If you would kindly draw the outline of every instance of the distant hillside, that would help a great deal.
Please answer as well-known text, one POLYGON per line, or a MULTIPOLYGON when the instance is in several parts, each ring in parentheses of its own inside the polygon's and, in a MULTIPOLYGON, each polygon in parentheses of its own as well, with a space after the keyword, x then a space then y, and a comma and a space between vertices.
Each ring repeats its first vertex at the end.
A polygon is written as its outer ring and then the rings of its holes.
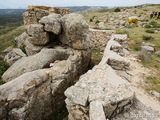
POLYGON ((66 8, 70 8, 70 12, 74 12, 86 10, 87 9, 91 7, 88 6, 76 6, 72 7, 68 7, 66 8))
POLYGON ((25 12, 25 9, 0 9, 0 15, 23 15, 21 14, 25 12))
POLYGON ((23 20, 22 15, 25 11, 25 9, 0 9, 0 25, 4 25, 17 24, 21 24, 23 20))
POLYGON ((102 7, 96 6, 76 6, 72 7, 66 7, 71 9, 70 10, 71 13, 74 12, 89 11, 93 11, 105 8, 108 8, 106 6, 102 7))

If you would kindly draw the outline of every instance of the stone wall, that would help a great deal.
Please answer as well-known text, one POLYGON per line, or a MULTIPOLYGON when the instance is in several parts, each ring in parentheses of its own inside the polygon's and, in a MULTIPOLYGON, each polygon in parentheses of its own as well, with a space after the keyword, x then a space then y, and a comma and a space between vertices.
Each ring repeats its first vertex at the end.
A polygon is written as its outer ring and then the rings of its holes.
POLYGON ((88 36, 89 29, 88 25, 83 17, 83 16, 75 14, 69 14, 62 16, 59 14, 53 13, 49 15, 42 18, 41 19, 38 24, 31 24, 26 27, 26 31, 17 38, 16 39, 16 46, 19 48, 11 50, 5 57, 6 62, 10 63, 10 68, 4 73, 2 78, 6 83, 0 86, 0 119, 3 120, 49 120, 53 119, 53 115, 61 109, 61 107, 65 107, 65 99, 64 92, 67 88, 76 83, 81 75, 87 71, 91 56, 91 51, 89 48, 89 34, 88 36), (25 53, 20 49, 22 46, 25 50, 25 53))
MULTIPOLYGON (((37 24, 42 17, 47 16, 52 13, 56 13, 62 15, 69 14, 70 12, 68 8, 58 8, 54 7, 38 6, 28 6, 28 9, 26 11, 23 15, 24 24, 26 25, 33 24, 37 24)), ((104 51, 105 47, 107 44, 107 43, 111 37, 112 34, 116 32, 113 30, 103 30, 89 29, 90 41, 91 48, 101 50, 99 51, 104 51)))
POLYGON ((28 6, 28 9, 26 11, 23 15, 24 26, 25 25, 34 24, 38 23, 39 20, 43 17, 48 15, 52 13, 56 13, 62 15, 68 14, 70 13, 70 9, 68 8, 60 8, 54 7, 38 6, 28 6))
POLYGON ((89 35, 90 33, 90 40, 91 48, 95 49, 93 48, 100 50, 100 51, 104 51, 105 48, 107 44, 110 39, 112 34, 115 33, 115 30, 103 30, 89 29, 90 31, 89 35))
MULTIPOLYGON (((78 82, 73 86, 72 86, 65 91, 66 100, 65 100, 69 114, 69 120, 121 120, 119 119, 128 120, 135 120, 134 116, 132 119, 131 114, 135 115, 138 113, 139 115, 146 114, 150 114, 150 115, 155 113, 159 114, 151 108, 148 107, 140 102, 136 97, 135 91, 133 91, 131 84, 125 79, 121 77, 117 74, 120 70, 127 69, 129 68, 129 64, 126 59, 121 56, 127 55, 126 48, 127 35, 124 35, 114 34, 109 41, 105 49, 103 58, 102 59, 100 63, 91 70, 81 76, 78 82), (114 64, 109 65, 112 60, 114 64), (123 66, 127 66, 126 68, 123 66)), ((135 119, 138 120, 145 120, 145 118, 140 117, 135 119)))

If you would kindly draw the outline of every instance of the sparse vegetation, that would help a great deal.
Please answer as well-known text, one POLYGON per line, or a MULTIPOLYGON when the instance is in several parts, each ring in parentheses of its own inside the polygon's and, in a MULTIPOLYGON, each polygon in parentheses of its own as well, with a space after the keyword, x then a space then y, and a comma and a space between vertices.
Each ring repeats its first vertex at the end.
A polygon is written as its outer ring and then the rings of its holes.
POLYGON ((138 58, 142 61, 144 62, 149 61, 152 59, 151 53, 145 50, 141 51, 140 51, 138 55, 138 58))
POLYGON ((14 46, 14 38, 19 36, 20 34, 24 32, 24 26, 19 26, 21 27, 18 27, 11 31, 5 34, 0 36, 0 52, 1 52, 6 48, 10 46, 14 46))
POLYGON ((159 28, 160 27, 160 23, 159 25, 156 21, 151 21, 149 24, 145 25, 145 28, 159 28))
POLYGON ((113 11, 116 12, 120 12, 122 10, 119 8, 117 8, 113 11))
POLYGON ((21 48, 20 49, 26 54, 26 52, 25 47, 27 46, 23 45, 19 47, 21 48))
POLYGON ((152 40, 155 39, 151 36, 149 36, 143 35, 143 40, 148 41, 148 40, 152 40))
POLYGON ((148 91, 153 90, 154 90, 160 93, 160 77, 150 76, 148 77, 146 77, 146 81, 144 82, 146 82, 146 86, 147 90, 150 90, 148 91))
POLYGON ((9 68, 9 65, 4 61, 0 59, 0 85, 4 84, 4 83, 1 78, 1 77, 5 71, 9 68))
POLYGON ((97 24, 101 22, 98 20, 94 23, 97 24))
POLYGON ((99 63, 101 60, 103 56, 103 53, 100 51, 96 49, 92 49, 92 53, 91 60, 89 67, 89 69, 92 69, 95 65, 99 64, 99 63))
POLYGON ((144 31, 147 33, 154 33, 156 32, 152 29, 148 29, 144 31))
POLYGON ((51 120, 61 120, 66 117, 67 117, 68 113, 67 108, 65 107, 62 108, 57 111, 58 112, 53 115, 53 119, 51 120))

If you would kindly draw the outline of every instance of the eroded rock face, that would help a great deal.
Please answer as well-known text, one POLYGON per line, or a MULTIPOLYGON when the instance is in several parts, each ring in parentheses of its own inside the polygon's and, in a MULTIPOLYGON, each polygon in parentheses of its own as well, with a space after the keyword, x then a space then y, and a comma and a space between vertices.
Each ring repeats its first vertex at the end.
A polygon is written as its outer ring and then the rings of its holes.
POLYGON ((15 38, 15 46, 19 48, 25 46, 26 46, 26 41, 29 37, 29 35, 25 32, 23 33, 19 36, 20 37, 15 38))
POLYGON ((30 72, 36 70, 41 69, 45 67, 50 66, 48 65, 56 60, 60 60, 65 59, 67 58, 69 54, 64 50, 48 49, 42 49, 44 50, 40 50, 42 51, 32 56, 27 57, 23 57, 23 58, 17 61, 4 73, 2 77, 3 81, 7 82, 12 80, 13 79, 14 79, 27 72, 30 72))
POLYGON ((21 49, 15 48, 7 54, 4 59, 10 66, 18 60, 22 58, 22 57, 26 57, 26 54, 23 53, 21 49))
POLYGON ((28 9, 26 11, 23 15, 23 20, 25 25, 33 24, 37 24, 40 19, 45 16, 49 16, 47 15, 54 13, 62 15, 68 14, 70 13, 70 9, 68 8, 59 8, 55 7, 43 6, 28 6, 28 9))
POLYGON ((43 46, 38 46, 34 45, 28 41, 28 40, 27 38, 26 43, 25 50, 27 55, 30 56, 38 53, 45 47, 43 46))
MULTIPOLYGON (((47 120, 52 119, 52 115, 62 107, 65 105, 64 99, 65 101, 64 91, 70 86, 76 83, 79 78, 83 73, 87 71, 91 56, 91 52, 88 46, 89 45, 88 32, 88 26, 83 17, 79 15, 72 14, 67 16, 61 17, 61 15, 56 14, 52 14, 46 17, 42 17, 51 13, 46 13, 46 10, 38 12, 36 11, 44 7, 38 7, 31 9, 24 14, 26 24, 30 23, 34 23, 27 26, 26 28, 26 32, 16 39, 17 43, 16 46, 19 47, 23 46, 25 49, 25 51, 28 56, 22 58, 17 61, 3 74, 2 78, 6 83, 0 86, 0 118, 3 120, 9 119, 16 120, 47 120), (35 12, 37 14, 34 16, 35 12)), ((47 9, 58 10, 46 7, 43 8, 47 9)), ((57 11, 63 14, 64 11, 57 11)))
POLYGON ((128 52, 126 52, 128 47, 128 44, 127 35, 115 34, 113 34, 105 49, 103 57, 101 63, 102 64, 108 63, 113 69, 117 70, 121 70, 125 71, 125 70, 129 69, 130 63, 123 57, 121 56, 124 56, 128 54, 128 52))
POLYGON ((89 31, 88 29, 89 27, 85 20, 81 15, 75 14, 66 14, 68 15, 64 15, 61 19, 62 27, 63 28, 62 33, 60 36, 60 40, 62 43, 67 45, 75 49, 88 49, 89 47, 89 31))
POLYGON ((89 31, 90 39, 90 44, 91 48, 93 48, 97 49, 101 51, 105 51, 104 50, 107 44, 111 37, 111 35, 115 33, 117 31, 113 30, 103 30, 91 29, 90 27, 89 31))
POLYGON ((29 36, 28 41, 35 45, 44 45, 48 43, 49 41, 49 34, 46 32, 44 32, 44 26, 40 24, 30 24, 32 25, 28 25, 26 28, 27 33, 30 37, 29 36))
POLYGON ((94 120, 95 118, 98 119, 112 118, 115 115, 128 109, 129 109, 129 107, 124 110, 123 107, 133 105, 134 96, 134 92, 128 87, 129 85, 126 80, 125 80, 118 76, 114 70, 108 65, 106 64, 102 64, 104 65, 99 65, 94 67, 93 69, 88 71, 88 72, 81 76, 79 81, 73 86, 69 88, 65 91, 65 95, 67 96, 66 102, 68 111, 69 111, 69 119, 74 120, 83 119, 90 120, 90 119, 94 120), (121 106, 117 107, 118 103, 122 103, 120 102, 124 103, 121 106), (126 100, 129 102, 122 102, 126 100), (97 114, 95 116, 94 112, 95 113, 97 114), (116 112, 115 113, 115 114, 112 113, 116 112))
MULTIPOLYGON (((69 111, 69 117, 68 115, 69 120, 104 120, 109 120, 111 119, 116 120, 120 119, 131 120, 136 119, 130 115, 136 115, 138 110, 139 115, 145 114, 146 115, 151 115, 155 112, 158 116, 159 115, 158 111, 153 110, 153 109, 148 107, 141 102, 137 99, 135 93, 132 88, 131 84, 125 79, 124 79, 117 74, 119 70, 126 70, 125 66, 126 66, 128 70, 129 64, 130 63, 126 61, 119 52, 121 51, 121 53, 126 46, 127 46, 122 38, 125 38, 126 35, 118 35, 114 34, 111 38, 106 47, 104 53, 104 55, 101 61, 98 65, 93 67, 93 69, 82 75, 77 83, 72 86, 65 91, 65 96, 67 97, 65 101, 67 105, 68 113, 69 111)), ((136 118, 137 120, 141 120, 141 119, 145 120, 145 118, 136 118)))
POLYGON ((13 80, 1 86, 0 87, 0 115, 2 120, 5 120, 6 118, 19 120, 20 119, 24 120, 24 119, 28 120, 37 119, 51 119, 52 115, 60 108, 64 105, 64 98, 65 100, 64 92, 68 87, 76 82, 79 78, 79 77, 83 72, 87 70, 87 66, 83 66, 84 64, 89 63, 89 58, 88 54, 85 53, 88 51, 76 51, 72 49, 69 51, 70 55, 67 60, 53 62, 51 68, 46 69, 42 69, 31 72, 29 72, 25 73, 13 80), (83 59, 86 58, 86 61, 83 59))
POLYGON ((54 14, 51 14, 42 18, 39 22, 39 23, 44 24, 44 30, 50 32, 54 33, 55 34, 59 34, 61 31, 61 22, 60 24, 61 15, 53 13, 54 14))

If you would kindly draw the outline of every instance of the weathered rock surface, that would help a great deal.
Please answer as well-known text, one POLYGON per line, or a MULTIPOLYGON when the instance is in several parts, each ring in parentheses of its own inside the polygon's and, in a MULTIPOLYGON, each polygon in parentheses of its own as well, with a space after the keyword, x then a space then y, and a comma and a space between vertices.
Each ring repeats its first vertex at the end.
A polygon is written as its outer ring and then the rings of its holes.
POLYGON ((19 76, 27 72, 29 72, 40 69, 45 68, 43 67, 48 67, 50 63, 54 62, 56 60, 60 60, 65 59, 70 55, 66 53, 68 52, 64 50, 48 49, 42 49, 44 50, 40 50, 42 51, 32 56, 27 57, 23 57, 23 58, 17 61, 4 73, 2 77, 3 81, 7 82, 12 80, 13 79, 14 79, 19 76))
POLYGON ((39 6, 28 6, 28 8, 24 14, 23 15, 23 20, 25 25, 33 24, 37 24, 39 20, 43 17, 48 15, 54 13, 62 15, 68 14, 70 13, 70 9, 68 8, 59 8, 55 7, 39 6))
POLYGON ((160 93, 154 90, 150 91, 150 93, 160 99, 160 93))
POLYGON ((91 118, 94 119, 93 117, 98 118, 104 119, 104 117, 107 118, 113 117, 114 114, 111 113, 119 114, 117 113, 123 111, 122 107, 126 106, 130 105, 129 106, 133 104, 132 100, 134 99, 134 92, 131 91, 128 86, 126 81, 121 78, 117 75, 113 69, 106 64, 104 65, 105 64, 96 66, 85 74, 81 76, 79 81, 73 86, 69 88, 65 91, 65 95, 67 96, 66 102, 67 104, 67 108, 69 112, 69 119, 74 120, 83 119, 90 120, 91 118), (125 99, 129 100, 127 101, 129 102, 124 102, 122 106, 119 106, 119 108, 115 109, 118 102, 123 102, 125 99), (98 107, 94 106, 90 106, 94 104, 90 104, 95 102, 100 106, 98 107), (96 112, 99 116, 95 117, 94 113, 96 112), (93 110, 92 107, 96 108, 98 108, 93 110), (116 104, 113 107, 112 104, 116 104), (80 116, 79 113, 83 113, 80 116), (84 109, 79 109, 79 108, 83 108, 84 109), (106 112, 103 111, 107 110, 106 112), (101 113, 98 112, 102 111, 101 112, 101 113))
POLYGON ((61 22, 60 24, 61 15, 53 13, 49 15, 42 18, 39 22, 39 23, 44 24, 44 30, 48 32, 51 32, 55 34, 59 34, 61 31, 61 22))
MULTIPOLYGON (((70 49, 72 50, 68 51, 70 54, 67 60, 59 61, 52 63, 52 67, 47 69, 48 68, 25 73, 13 80, 5 84, 0 86, 0 115, 2 120, 5 120, 6 118, 11 119, 20 119, 24 120, 24 119, 28 120, 37 119, 51 119, 53 114, 54 113, 59 109, 64 106, 64 98, 65 100, 64 92, 69 86, 74 84, 82 73, 87 70, 87 67, 90 60, 89 51, 77 51, 70 49)), ((51 55, 54 54, 53 50, 47 50, 51 55)), ((56 53, 61 56, 61 60, 64 55, 56 53)), ((41 62, 36 61, 39 63, 41 62)), ((66 50, 61 50, 64 51, 66 50)))
MULTIPOLYGON (((92 119, 101 120, 108 118, 109 119, 113 118, 119 113, 127 111, 134 103, 135 98, 134 93, 130 88, 129 86, 130 86, 127 80, 121 78, 112 68, 117 67, 121 69, 119 70, 123 70, 128 69, 129 65, 129 62, 115 52, 112 51, 111 47, 113 47, 113 45, 119 46, 119 48, 122 48, 122 45, 121 45, 117 42, 120 39, 125 38, 125 34, 123 37, 122 34, 118 40, 118 37, 116 37, 120 35, 113 35, 108 43, 106 48, 104 52, 104 55, 100 64, 96 66, 91 70, 90 70, 85 74, 81 76, 79 81, 73 86, 67 89, 65 92, 67 108, 69 112, 69 119, 73 120, 84 119, 88 120, 92 119), (116 60, 118 60, 117 61, 113 63, 116 65, 111 65, 111 67, 107 64, 109 64, 111 59, 116 60), (124 66, 120 66, 122 65, 120 63, 124 64, 124 66), (117 64, 115 63, 120 60, 117 64), (115 41, 115 37, 116 39, 117 41, 115 41)), ((125 45, 124 45, 125 48, 127 46, 125 45)))
POLYGON ((15 38, 15 46, 19 48, 27 45, 25 43, 26 41, 29 37, 29 35, 25 32, 23 32, 19 37, 15 38))
POLYGON ((89 27, 82 15, 74 14, 73 13, 71 14, 64 15, 61 19, 62 27, 63 28, 62 33, 60 36, 60 40, 62 43, 67 45, 75 49, 88 49, 89 47, 89 37, 88 32, 89 34, 89 29, 88 29, 89 27))
POLYGON ((150 52, 154 52, 154 48, 149 46, 141 46, 141 50, 144 50, 150 52))
POLYGON ((141 53, 143 51, 150 52, 154 52, 156 50, 154 49, 155 45, 154 44, 142 42, 141 45, 141 53))
POLYGON ((106 120, 105 114, 104 113, 102 103, 98 101, 94 101, 90 103, 90 120, 106 120))
POLYGON ((76 83, 76 82, 83 73, 87 71, 91 56, 91 52, 89 46, 88 26, 86 22, 82 16, 74 14, 66 15, 61 19, 61 16, 66 13, 68 9, 58 9, 50 7, 36 6, 31 6, 24 15, 25 24, 31 24, 26 27, 26 32, 21 35, 17 40, 17 47, 24 47, 28 57, 24 57, 15 62, 3 75, 2 78, 6 83, 0 86, 0 119, 4 120, 8 119, 13 120, 48 120, 52 119, 53 115, 62 107, 64 107, 65 103, 64 101, 66 97, 64 96, 64 92, 67 88, 76 83), (53 10, 58 10, 54 12, 61 14, 51 14, 53 10), (62 29, 63 33, 60 33, 62 29), (51 15, 44 17, 49 14, 51 15))
POLYGON ((123 48, 128 49, 128 38, 126 34, 113 34, 112 37, 114 37, 115 42, 116 41, 121 45, 122 45, 123 48))
POLYGON ((103 64, 108 63, 113 69, 118 70, 125 70, 129 69, 130 64, 126 59, 121 56, 123 56, 128 53, 125 52, 126 49, 124 48, 128 48, 127 41, 127 37, 126 35, 114 34, 113 34, 105 49, 104 54, 102 60, 100 64, 103 64))
POLYGON ((7 54, 4 58, 4 62, 5 60, 10 66, 18 60, 22 58, 22 57, 26 57, 26 54, 23 53, 21 49, 15 48, 7 54))
POLYGON ((26 43, 25 50, 27 55, 30 56, 38 53, 45 47, 43 46, 38 46, 34 45, 27 40, 26 39, 26 43))
MULTIPOLYGON (((124 58, 115 52, 112 51, 111 48, 114 45, 119 46, 119 48, 121 48, 119 44, 115 41, 115 35, 117 40, 118 37, 114 34, 111 39, 108 43, 105 49, 104 54, 104 55, 101 62, 91 70, 90 70, 86 73, 80 77, 79 81, 74 85, 67 89, 65 92, 67 108, 69 113, 69 116, 68 116, 70 120, 84 120, 82 119, 89 120, 111 120, 109 119, 117 120, 121 119, 128 120, 135 120, 133 119, 142 120, 146 120, 148 115, 160 115, 157 111, 153 110, 153 108, 150 108, 145 105, 136 98, 136 94, 133 90, 131 84, 126 80, 120 77, 115 70, 112 70, 113 66, 110 67, 108 62, 110 58, 111 58, 113 54, 115 55, 112 59, 116 60, 118 56, 122 59, 124 58), (140 115, 145 115, 141 118, 140 115)), ((118 40, 122 38, 124 36, 121 36, 118 40)), ((118 62, 117 66, 120 67, 119 64, 118 62)), ((126 45, 123 46, 126 47, 126 45)), ((159 119, 154 119, 157 120, 159 119)))
POLYGON ((105 48, 113 33, 114 35, 115 31, 113 30, 103 30, 89 29, 90 40, 90 44, 91 48, 97 49, 101 51, 104 51, 105 48))
POLYGON ((30 26, 29 24, 26 28, 26 31, 29 36, 30 36, 27 40, 30 42, 35 45, 46 45, 49 41, 49 34, 46 32, 44 32, 44 26, 40 24, 31 24, 30 26))

